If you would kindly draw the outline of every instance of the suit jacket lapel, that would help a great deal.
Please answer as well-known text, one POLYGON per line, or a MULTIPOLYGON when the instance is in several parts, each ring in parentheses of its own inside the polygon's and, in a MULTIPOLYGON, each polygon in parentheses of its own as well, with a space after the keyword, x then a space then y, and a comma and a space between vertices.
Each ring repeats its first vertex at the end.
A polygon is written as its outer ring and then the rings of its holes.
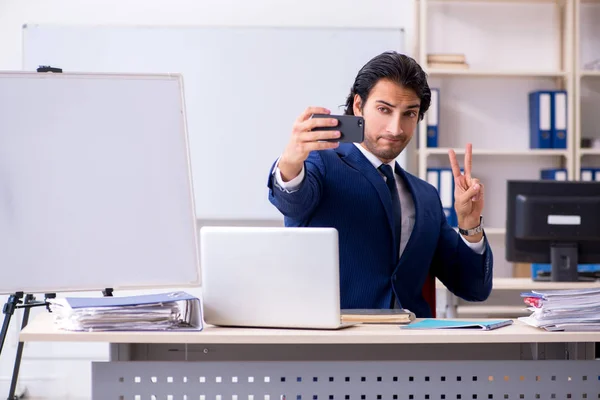
POLYGON ((382 203, 386 213, 390 230, 393 234, 393 220, 391 198, 388 188, 384 180, 369 160, 365 158, 363 154, 356 148, 354 144, 345 143, 341 143, 335 150, 341 157, 341 159, 349 165, 363 174, 375 188, 382 203))

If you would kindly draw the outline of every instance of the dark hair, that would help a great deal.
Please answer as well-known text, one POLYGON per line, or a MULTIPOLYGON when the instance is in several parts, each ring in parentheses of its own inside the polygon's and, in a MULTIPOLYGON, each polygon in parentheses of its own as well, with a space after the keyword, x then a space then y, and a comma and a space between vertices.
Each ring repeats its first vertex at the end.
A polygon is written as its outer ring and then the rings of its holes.
POLYGON ((419 112, 419 120, 423 119, 424 113, 428 110, 431 100, 431 92, 427 82, 427 75, 416 61, 411 57, 392 51, 386 52, 374 57, 361 68, 356 77, 350 93, 347 99, 345 113, 347 115, 354 115, 353 107, 355 94, 359 95, 364 105, 372 89, 379 80, 384 79, 388 79, 406 88, 414 90, 421 102, 419 112))

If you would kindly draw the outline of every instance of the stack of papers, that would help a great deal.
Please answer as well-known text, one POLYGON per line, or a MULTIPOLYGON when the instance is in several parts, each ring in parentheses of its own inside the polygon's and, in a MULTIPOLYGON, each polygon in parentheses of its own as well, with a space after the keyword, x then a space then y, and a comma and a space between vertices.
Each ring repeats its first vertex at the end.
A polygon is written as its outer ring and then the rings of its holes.
POLYGON ((199 299, 184 292, 179 291, 160 294, 119 297, 95 297, 91 298, 73 297, 49 299, 50 309, 55 316, 55 323, 62 329, 73 331, 126 331, 130 330, 143 331, 155 331, 189 329, 196 330, 202 330, 201 306, 199 299))
POLYGON ((600 331, 600 288, 595 288, 591 289, 562 290, 542 291, 534 291, 521 294, 532 313, 529 317, 522 317, 518 319, 532 326, 543 328, 549 331, 600 331))

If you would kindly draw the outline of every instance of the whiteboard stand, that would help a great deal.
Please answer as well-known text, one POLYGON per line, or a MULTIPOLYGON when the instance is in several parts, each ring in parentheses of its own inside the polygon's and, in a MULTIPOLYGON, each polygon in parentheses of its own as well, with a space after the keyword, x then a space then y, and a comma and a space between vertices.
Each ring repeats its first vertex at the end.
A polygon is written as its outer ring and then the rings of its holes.
MULTIPOLYGON (((2 191, 0 206, 3 265, 14 266, 4 273, 0 293, 10 295, 3 307, 4 320, 0 334, 0 356, 15 309, 23 309, 21 329, 27 327, 31 308, 45 306, 50 313, 48 300, 65 291, 101 291, 103 296, 112 296, 113 289, 196 286, 198 279, 198 259, 193 202, 186 137, 182 82, 179 76, 164 75, 62 74, 62 69, 41 65, 35 73, 0 73, 0 141, 6 153, 1 157, 0 168, 2 191), (143 224, 150 212, 159 210, 157 228, 143 224), (34 293, 44 293, 44 300, 36 300, 34 293), (150 204, 143 215, 139 205, 150 204), (168 264, 178 267, 165 269, 168 264), (15 96, 25 92, 29 96, 15 96), (119 201, 113 201, 116 192, 119 201)), ((19 341, 8 398, 14 400, 24 343, 19 341)))
MULTIPOLYGON (((0 335, 0 357, 4 345, 12 317, 16 309, 24 309, 21 326, 22 331, 27 325, 29 320, 30 310, 34 307, 45 306, 48 312, 50 312, 49 304, 48 300, 56 297, 56 293, 46 293, 44 296, 44 301, 36 301, 34 294, 25 294, 19 291, 9 295, 8 299, 3 308, 4 319, 0 335)), ((18 344, 8 397, 7 400, 16 400, 20 398, 15 395, 22 357, 24 342, 19 341, 18 344)), ((112 298, 113 288, 107 288, 102 291, 103 296, 112 298)))
MULTIPOLYGON (((45 301, 36 301, 33 294, 24 295, 24 292, 18 292, 11 294, 3 308, 4 319, 0 336, 0 356, 10 324, 11 318, 15 310, 20 308, 24 309, 21 327, 22 330, 27 325, 31 308, 41 306, 46 306, 49 312, 47 299, 56 295, 54 294, 45 294, 45 301)), ((15 393, 21 361, 24 343, 19 341, 12 375, 8 398, 9 400, 16 399, 15 393)))

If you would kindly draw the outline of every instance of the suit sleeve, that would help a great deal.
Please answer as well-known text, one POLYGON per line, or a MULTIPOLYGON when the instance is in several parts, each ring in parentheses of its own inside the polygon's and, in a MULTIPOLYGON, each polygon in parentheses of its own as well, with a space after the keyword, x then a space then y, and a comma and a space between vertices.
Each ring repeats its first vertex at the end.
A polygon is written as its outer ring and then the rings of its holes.
POLYGON ((273 172, 276 164, 276 162, 271 169, 267 185, 269 189, 269 201, 286 217, 296 220, 304 220, 313 212, 319 203, 321 198, 323 181, 325 176, 325 167, 321 157, 318 151, 312 151, 304 164, 305 176, 298 188, 291 192, 283 189, 278 186, 273 172))
POLYGON ((455 295, 467 301, 485 301, 489 296, 492 289, 493 265, 493 255, 484 231, 485 250, 482 254, 478 254, 465 244, 459 233, 449 226, 443 212, 442 206, 440 201, 441 217, 441 229, 432 265, 435 276, 455 295))

